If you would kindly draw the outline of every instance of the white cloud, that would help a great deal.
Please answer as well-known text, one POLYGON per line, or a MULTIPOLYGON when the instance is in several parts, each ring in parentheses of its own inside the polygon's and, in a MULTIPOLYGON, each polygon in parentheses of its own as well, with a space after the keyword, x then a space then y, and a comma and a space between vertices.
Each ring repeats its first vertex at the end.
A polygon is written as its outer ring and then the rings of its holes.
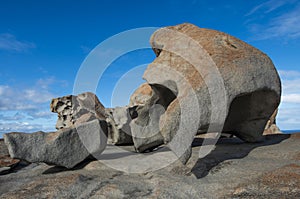
POLYGON ((13 114, 0 114, 0 120, 10 121, 14 121, 23 119, 27 116, 22 113, 18 112, 17 112, 13 114))
POLYGON ((300 72, 298 71, 286 70, 280 70, 279 72, 282 82, 282 100, 281 104, 279 108, 279 112, 277 118, 278 124, 281 129, 285 130, 296 129, 294 130, 300 129, 300 76, 300 72))
MULTIPOLYGON (((27 111, 29 110, 22 111, 22 110, 17 112, 15 111, 3 111, 0 115, 0 137, 1 139, 3 133, 16 132, 24 132, 29 133, 39 131, 43 131, 47 132, 51 131, 55 131, 55 125, 57 118, 56 114, 52 113, 51 112, 46 110, 37 112, 36 110, 32 111, 27 111)), ((43 109, 45 108, 43 107, 38 107, 43 109)))
POLYGON ((4 111, 7 110, 33 110, 37 109, 38 111, 39 104, 49 102, 53 96, 55 95, 49 92, 49 91, 38 88, 36 88, 21 90, 5 85, 0 85, 0 110, 4 111))
POLYGON ((265 39, 277 37, 281 37, 298 38, 300 35, 300 6, 297 7, 297 8, 290 12, 276 18, 272 21, 261 35, 261 39, 265 39))
POLYGON ((50 90, 53 85, 58 85, 61 87, 66 87, 67 83, 66 81, 58 80, 53 77, 38 79, 34 85, 28 88, 19 88, 6 85, 0 85, 0 110, 40 110, 40 104, 46 103, 49 105, 52 98, 57 97, 57 95, 50 90))
POLYGON ((53 128, 49 128, 48 126, 43 126, 45 125, 40 124, 25 122, 7 122, 3 123, 0 123, 0 133, 17 132, 29 132, 46 131, 53 131, 53 128))
POLYGON ((58 94, 53 93, 52 90, 54 86, 67 86, 65 81, 58 80, 53 77, 38 79, 34 85, 30 87, 26 88, 20 88, 7 85, 0 85, 0 112, 1 110, 0 119, 0 138, 2 133, 13 132, 11 131, 20 132, 33 132, 41 130, 46 132, 55 130, 55 126, 57 115, 51 112, 49 108, 50 103, 51 99, 58 96, 58 94))
POLYGON ((300 105, 300 94, 285 94, 287 95, 283 95, 282 98, 282 102, 291 103, 299 103, 300 105))
POLYGON ((4 34, 0 34, 0 50, 12 51, 19 52, 24 52, 28 50, 28 49, 35 48, 35 44, 30 42, 22 41, 17 40, 15 36, 11 34, 5 33, 4 34))
POLYGON ((282 84, 283 94, 287 94, 298 93, 300 92, 300 78, 298 79, 290 79, 292 80, 284 79, 283 77, 282 82, 282 84))
POLYGON ((51 112, 49 111, 51 110, 47 110, 43 111, 36 111, 27 113, 34 119, 35 118, 47 118, 45 119, 49 118, 52 118, 54 115, 56 118, 56 114, 51 112))
POLYGON ((49 77, 47 78, 42 78, 38 79, 36 85, 44 89, 48 89, 50 85, 58 81, 56 79, 55 77, 49 77))
POLYGON ((300 93, 300 73, 299 71, 287 70, 280 70, 279 73, 280 76, 282 81, 282 85, 283 95, 298 94, 300 93))
POLYGON ((30 130, 29 131, 35 128, 35 127, 26 122, 11 122, 9 123, 0 123, 0 132, 4 132, 21 131, 26 131, 30 130))
POLYGON ((62 87, 64 88, 68 87, 68 82, 65 80, 60 80, 54 77, 49 77, 45 78, 41 78, 36 81, 36 83, 35 87, 40 88, 45 90, 49 90, 51 86, 53 86, 55 84, 60 86, 58 87, 62 87))
POLYGON ((248 26, 255 35, 255 40, 263 40, 275 38, 281 38, 286 40, 289 39, 295 39, 300 38, 300 3, 296 4, 297 1, 292 0, 288 1, 278 0, 272 0, 265 3, 259 5, 252 9, 246 16, 251 17, 255 17, 253 13, 261 12, 264 14, 262 19, 261 17, 257 19, 255 18, 251 20, 248 19, 248 21, 257 21, 256 23, 248 24, 248 26), (269 13, 275 10, 280 7, 287 5, 288 4, 295 4, 294 9, 287 9, 285 13, 271 19, 266 24, 262 24, 261 21, 266 21, 268 16, 268 12, 269 13), (265 18, 266 20, 261 20, 265 18))
POLYGON ((279 127, 283 130, 300 130, 300 113, 299 115, 300 109, 300 105, 295 103, 287 103, 283 102, 280 106, 277 118, 277 123, 279 127))
POLYGON ((36 87, 43 89, 49 90, 48 89, 54 84, 59 84, 61 88, 62 87, 66 87, 68 86, 68 82, 64 80, 59 80, 52 76, 53 77, 42 78, 38 79, 36 83, 36 87))
POLYGON ((0 96, 4 94, 8 89, 9 87, 5 85, 0 85, 0 96))
POLYGON ((290 70, 280 70, 278 71, 281 78, 292 78, 299 77, 300 79, 300 71, 290 70))
POLYGON ((28 100, 35 103, 42 103, 49 102, 53 97, 54 99, 54 94, 53 94, 46 90, 27 89, 25 90, 24 90, 22 94, 23 94, 24 99, 28 100))
POLYGON ((56 115, 50 112, 49 105, 51 99, 58 96, 52 93, 50 88, 57 83, 54 78, 45 78, 37 81, 35 85, 29 88, 19 88, 6 85, 0 85, 0 112, 1 110, 0 119, 0 133, 13 131, 30 132, 41 130, 46 131, 55 127, 55 121, 57 117, 56 115))
POLYGON ((254 14, 259 11, 263 11, 265 13, 269 13, 275 10, 280 7, 281 7, 287 3, 296 2, 293 0, 289 0, 291 1, 285 0, 272 0, 265 2, 256 6, 245 15, 248 16, 249 16, 254 14))

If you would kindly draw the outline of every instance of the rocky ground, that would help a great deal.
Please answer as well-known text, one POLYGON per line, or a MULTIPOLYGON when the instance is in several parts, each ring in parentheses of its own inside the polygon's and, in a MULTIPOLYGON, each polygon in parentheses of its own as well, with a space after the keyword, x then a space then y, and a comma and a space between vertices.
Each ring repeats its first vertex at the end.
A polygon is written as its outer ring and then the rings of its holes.
POLYGON ((236 138, 226 138, 220 139, 214 151, 204 158, 198 159, 199 148, 202 142, 201 138, 195 139, 192 157, 186 166, 181 166, 177 163, 157 171, 140 174, 128 174, 112 169, 97 161, 87 161, 70 170, 61 167, 51 166, 41 163, 28 164, 24 162, 10 159, 7 155, 7 151, 2 139, 0 143, 0 198, 300 198, 300 133, 291 135, 266 135, 266 142, 255 144, 245 143, 236 138))

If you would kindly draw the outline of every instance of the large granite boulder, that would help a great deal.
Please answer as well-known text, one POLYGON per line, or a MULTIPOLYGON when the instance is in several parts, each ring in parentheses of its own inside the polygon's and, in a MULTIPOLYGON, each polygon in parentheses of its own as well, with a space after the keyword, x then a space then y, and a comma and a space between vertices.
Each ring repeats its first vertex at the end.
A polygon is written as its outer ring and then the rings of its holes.
MULTIPOLYGON (((144 83, 138 87, 133 93, 130 98, 130 100, 129 105, 134 106, 138 106, 143 105, 150 99, 153 92, 153 91, 150 85, 146 83, 144 83)), ((265 127, 265 129, 263 133, 263 135, 278 134, 282 134, 281 130, 279 128, 276 124, 276 119, 278 112, 278 107, 271 116, 268 121, 265 127)), ((223 133, 222 135, 226 137, 231 137, 230 134, 223 133)))
POLYGON ((87 158, 91 155, 98 156, 105 148, 107 140, 107 126, 105 121, 96 119, 70 128, 63 128, 55 132, 48 133, 38 132, 30 134, 28 133, 10 133, 4 134, 4 141, 8 148, 9 153, 11 157, 32 162, 43 162, 69 168, 73 167, 87 158))
POLYGON ((197 27, 191 24, 182 24, 159 29, 152 35, 150 43, 157 57, 147 68, 143 77, 151 87, 153 92, 146 91, 146 95, 142 92, 133 94, 131 103, 138 105, 137 117, 133 119, 132 124, 142 128, 132 128, 133 141, 137 150, 141 152, 164 143, 169 143, 176 137, 177 143, 182 142, 186 144, 190 143, 197 132, 221 132, 233 134, 245 141, 250 142, 262 141, 265 126, 274 111, 280 103, 281 89, 281 83, 277 72, 270 58, 261 51, 238 39, 222 32, 197 27), (150 110, 157 107, 152 115, 160 125, 151 127, 151 115, 150 110), (136 96, 142 96, 143 102, 139 103, 136 96), (176 136, 180 131, 180 137, 176 136))

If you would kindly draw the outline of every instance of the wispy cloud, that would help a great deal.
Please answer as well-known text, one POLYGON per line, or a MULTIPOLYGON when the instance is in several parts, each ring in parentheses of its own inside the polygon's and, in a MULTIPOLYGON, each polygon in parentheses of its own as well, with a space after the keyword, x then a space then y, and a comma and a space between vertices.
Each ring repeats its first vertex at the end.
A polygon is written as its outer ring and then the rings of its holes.
POLYGON ((11 122, 9 123, 0 123, 0 131, 5 132, 13 131, 26 130, 24 129, 28 130, 32 130, 36 128, 38 126, 33 126, 26 122, 11 122))
POLYGON ((291 94, 300 93, 300 78, 296 78, 290 79, 282 78, 282 85, 283 93, 286 94, 291 94))
POLYGON ((300 71, 290 70, 280 70, 278 71, 280 76, 282 77, 280 78, 295 78, 300 77, 300 71))
POLYGON ((37 118, 49 119, 54 117, 54 115, 56 119, 56 114, 49 111, 51 110, 47 109, 46 110, 42 110, 38 111, 28 112, 28 115, 31 116, 31 117, 33 120, 37 118))
POLYGON ((15 113, 11 115, 8 115, 0 114, 0 120, 10 121, 14 121, 23 119, 27 116, 25 114, 18 112, 15 113))
POLYGON ((31 42, 23 41, 19 41, 14 35, 7 33, 2 33, 4 34, 0 34, 0 50, 9 51, 21 52, 25 52, 30 49, 33 48, 35 48, 35 44, 31 42))
POLYGON ((67 87, 67 82, 63 80, 58 80, 54 77, 48 77, 46 78, 42 78, 37 80, 34 86, 24 88, 20 88, 14 87, 7 85, 0 85, 0 110, 4 111, 13 110, 33 110, 38 109, 39 105, 45 103, 49 103, 51 99, 57 96, 57 93, 53 92, 53 88, 58 86, 63 87, 67 87))
POLYGON ((277 120, 280 128, 287 130, 290 129, 300 129, 300 113, 299 115, 300 109, 300 72, 298 71, 285 70, 281 70, 280 69, 279 74, 282 80, 282 101, 279 110, 278 118, 277 120))
POLYGON ((296 71, 284 70, 286 71, 281 70, 280 69, 279 74, 282 80, 282 84, 283 96, 288 95, 296 94, 300 94, 300 72, 296 71))
POLYGON ((283 130, 299 130, 300 128, 300 119, 299 110, 300 112, 299 104, 287 103, 282 102, 280 106, 277 118, 277 123, 279 127, 283 130))
POLYGON ((53 128, 49 128, 49 127, 42 124, 39 124, 27 122, 21 122, 15 121, 17 122, 9 122, 1 123, 0 121, 0 136, 2 133, 15 132, 29 132, 46 131, 53 131, 53 128))
POLYGON ((0 112, 1 110, 0 119, 0 138, 2 133, 14 131, 28 132, 32 132, 40 130, 45 131, 54 130, 55 126, 56 118, 57 118, 56 114, 50 112, 49 108, 50 100, 55 97, 59 97, 57 93, 52 92, 53 88, 60 84, 65 82, 57 80, 53 77, 38 79, 33 86, 25 88, 20 88, 7 85, 0 85, 0 112))
POLYGON ((300 94, 285 94, 287 95, 283 95, 282 98, 282 102, 293 103, 299 103, 300 105, 300 94))
POLYGON ((249 18, 247 24, 250 30, 255 36, 255 40, 264 40, 276 38, 283 38, 284 40, 291 39, 295 39, 300 38, 300 5, 297 1, 293 0, 288 1, 278 0, 272 0, 265 3, 259 5, 253 8, 250 12, 245 15, 249 18), (277 12, 274 14, 272 13, 276 11, 280 8, 289 4, 289 6, 285 8, 285 11, 282 15, 282 12, 277 12), (258 13, 263 13, 263 16, 258 13), (255 18, 256 16, 261 16, 257 18, 255 18), (267 23, 263 23, 264 20, 267 23))
POLYGON ((0 85, 0 110, 4 111, 11 110, 33 110, 38 109, 39 104, 47 102, 51 100, 55 95, 48 91, 37 87, 21 90, 5 85, 0 85))
POLYGON ((298 6, 298 7, 289 13, 285 14, 274 19, 265 30, 262 34, 260 39, 267 39, 277 37, 286 37, 294 39, 295 38, 299 38, 300 36, 300 6, 298 6))
POLYGON ((296 1, 294 0, 271 0, 266 2, 265 2, 256 6, 249 11, 245 16, 249 16, 254 14, 258 12, 259 11, 261 11, 266 14, 271 12, 283 6, 288 3, 293 3, 296 1))
POLYGON ((22 94, 23 94, 24 99, 35 103, 42 103, 46 102, 50 100, 51 100, 54 96, 55 95, 46 90, 27 89, 25 90, 24 90, 22 94))

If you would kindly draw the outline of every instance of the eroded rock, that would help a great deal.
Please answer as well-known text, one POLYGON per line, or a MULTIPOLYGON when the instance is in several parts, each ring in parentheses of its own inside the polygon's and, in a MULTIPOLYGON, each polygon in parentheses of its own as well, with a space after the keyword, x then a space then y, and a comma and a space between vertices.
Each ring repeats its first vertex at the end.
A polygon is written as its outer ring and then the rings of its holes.
POLYGON ((12 157, 26 160, 30 162, 44 162, 71 168, 91 155, 99 155, 107 144, 107 136, 112 144, 134 144, 136 151, 143 152, 153 149, 163 144, 168 145, 177 156, 181 162, 186 163, 191 154, 191 144, 196 133, 212 133, 210 138, 215 139, 215 132, 221 132, 234 135, 248 142, 258 142, 263 140, 262 134, 266 126, 270 129, 274 127, 275 116, 271 116, 280 103, 281 85, 278 74, 270 58, 264 53, 240 40, 222 32, 197 27, 191 24, 181 24, 176 26, 161 28, 152 35, 150 42, 157 57, 147 68, 143 77, 148 82, 139 87, 131 97, 129 106, 105 109, 98 99, 95 94, 89 92, 83 93, 77 96, 71 95, 53 99, 50 107, 52 112, 58 113, 57 132, 49 133, 38 132, 33 134, 17 133, 5 134, 5 141, 12 157))
POLYGON ((58 119, 56 125, 56 129, 67 128, 89 121, 96 119, 100 119, 105 120, 105 109, 99 100, 96 95, 90 92, 83 93, 78 95, 79 96, 69 95, 53 99, 52 100, 50 106, 51 111, 58 114, 58 119))
POLYGON ((131 133, 131 130, 129 124, 131 120, 130 112, 130 108, 128 107, 118 107, 114 108, 106 109, 106 113, 107 117, 106 121, 107 121, 109 129, 108 138, 110 143, 118 145, 121 144, 133 144, 131 133))
POLYGON ((145 105, 144 104, 149 100, 152 95, 153 91, 150 85, 146 83, 143 84, 138 87, 131 96, 130 99, 129 106, 145 105))
MULTIPOLYGON (((150 43, 157 57, 147 68, 143 77, 151 87, 154 92, 150 95, 141 95, 145 99, 137 117, 132 122, 148 127, 151 107, 159 105, 165 109, 157 116, 159 123, 159 132, 156 128, 139 131, 132 131, 134 144, 138 151, 144 151, 161 143, 161 138, 166 143, 170 143, 178 131, 180 122, 184 120, 190 120, 185 124, 197 124, 196 129, 186 130, 186 135, 194 134, 190 136, 186 136, 182 133, 180 138, 186 143, 191 143, 191 139, 184 141, 185 137, 192 137, 197 132, 207 132, 209 125, 214 130, 221 129, 225 133, 233 134, 248 142, 257 142, 263 140, 262 134, 267 122, 280 103, 281 85, 278 74, 270 58, 264 53, 244 42, 227 34, 218 31, 200 28, 190 24, 181 24, 176 26, 161 28, 152 35, 150 43), (182 112, 188 113, 188 118, 182 118, 182 112), (153 136, 145 136, 145 134, 153 134, 153 136)), ((131 98, 136 99, 139 95, 135 93, 131 98)))
POLYGON ((4 141, 8 148, 11 157, 32 162, 43 162, 69 168, 73 167, 87 158, 91 155, 98 155, 104 150, 106 142, 107 130, 106 121, 96 119, 95 120, 89 121, 72 128, 63 128, 55 132, 48 133, 38 132, 30 134, 26 133, 12 133, 4 134, 4 141))
POLYGON ((273 114, 272 114, 265 127, 265 129, 263 133, 263 135, 278 134, 282 134, 281 130, 279 128, 276 124, 276 117, 278 113, 278 109, 276 109, 273 114))
POLYGON ((130 104, 136 105, 134 110, 135 116, 130 123, 131 130, 133 142, 135 147, 138 152, 143 152, 147 150, 150 150, 164 143, 164 140, 162 136, 159 131, 159 120, 160 116, 164 113, 165 108, 161 104, 155 103, 157 102, 166 99, 158 95, 158 93, 153 90, 149 85, 143 84, 134 92, 130 99, 130 104))

